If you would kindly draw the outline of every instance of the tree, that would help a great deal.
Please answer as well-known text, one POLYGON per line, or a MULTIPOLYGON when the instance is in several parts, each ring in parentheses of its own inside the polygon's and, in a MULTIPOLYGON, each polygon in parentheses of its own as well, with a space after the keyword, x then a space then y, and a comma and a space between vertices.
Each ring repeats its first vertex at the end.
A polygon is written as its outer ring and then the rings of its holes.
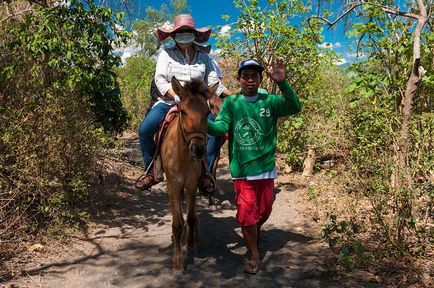
POLYGON ((351 79, 351 83, 347 88, 348 95, 351 99, 349 119, 351 123, 350 135, 353 142, 352 157, 354 170, 348 186, 351 191, 360 191, 372 205, 373 219, 371 224, 361 218, 362 221, 379 231, 382 236, 377 247, 385 246, 387 253, 401 259, 405 255, 423 255, 432 240, 427 224, 433 216, 426 212, 432 210, 433 185, 429 182, 428 175, 434 168, 432 151, 433 124, 432 109, 433 73, 432 26, 430 22, 433 2, 420 0, 405 4, 398 2, 397 6, 391 6, 395 1, 354 1, 347 4, 347 9, 333 21, 317 14, 313 18, 323 20, 330 28, 346 18, 353 21, 353 30, 349 35, 358 37, 357 49, 367 56, 367 60, 353 64, 348 75, 351 79))
MULTIPOLYGON (((124 41, 129 34, 115 29, 123 14, 113 15, 111 10, 95 5, 91 0, 84 5, 81 1, 71 1, 70 5, 60 5, 47 8, 37 4, 23 14, 15 14, 0 25, 0 68, 0 190, 11 199, 0 206, 0 235, 5 238, 17 237, 26 233, 37 233, 48 224, 58 224, 66 220, 79 219, 83 216, 77 208, 78 204, 90 195, 89 185, 97 179, 100 167, 102 141, 106 136, 123 131, 127 121, 127 115, 120 100, 119 89, 114 69, 120 62, 120 58, 113 53, 113 47, 119 41, 124 41)), ((56 225, 47 225, 51 228, 56 225)))
MULTIPOLYGON (((395 45, 400 43, 401 37, 414 25, 413 40, 413 51, 411 68, 411 72, 406 85, 404 94, 400 102, 399 109, 401 116, 400 135, 395 144, 395 150, 397 158, 397 172, 394 180, 398 189, 409 184, 411 187, 412 179, 408 166, 408 150, 410 133, 409 132, 409 123, 411 116, 414 96, 425 74, 425 70, 421 64, 420 41, 422 31, 428 22, 430 9, 432 5, 432 1, 416 0, 416 6, 408 7, 410 11, 402 11, 398 8, 383 5, 381 1, 373 2, 357 1, 347 4, 349 7, 338 19, 332 22, 320 16, 314 17, 324 20, 330 27, 334 25, 346 15, 356 10, 359 6, 363 9, 358 14, 362 16, 366 15, 369 20, 362 25, 360 30, 363 38, 366 34, 373 35, 381 28, 372 21, 373 17, 382 18, 378 11, 393 15, 394 18, 389 20, 396 24, 392 29, 395 35, 396 41, 395 45), (402 18, 401 22, 395 20, 398 16, 402 18), (405 22, 409 20, 407 24, 405 22)), ((369 39, 373 41, 377 41, 373 38, 369 39)))
POLYGON ((170 0, 169 6, 163 3, 159 10, 147 6, 144 19, 137 21, 132 24, 132 27, 135 32, 134 42, 140 46, 142 52, 145 56, 150 57, 156 53, 160 47, 161 44, 158 40, 156 33, 157 28, 166 23, 164 22, 172 23, 175 16, 184 13, 191 13, 187 3, 187 0, 170 0))
POLYGON ((129 127, 133 130, 136 130, 143 118, 151 100, 150 91, 151 82, 154 76, 155 70, 155 64, 154 60, 141 54, 128 57, 125 65, 116 69, 121 90, 123 104, 128 112, 130 117, 129 127))
MULTIPOLYGON (((240 14, 234 23, 230 23, 233 27, 227 34, 219 37, 217 47, 221 49, 219 56, 223 58, 230 57, 233 63, 238 63, 246 57, 253 57, 266 66, 270 64, 274 58, 282 58, 288 67, 287 73, 292 84, 300 94, 304 95, 304 84, 320 64, 319 59, 326 61, 331 55, 326 53, 324 57, 319 57, 320 52, 316 45, 316 40, 322 38, 320 25, 313 24, 315 33, 311 31, 306 22, 302 20, 310 10, 309 6, 304 5, 302 0, 290 1, 268 1, 267 5, 262 5, 257 1, 234 0, 235 8, 240 9, 240 14)), ((271 86, 271 82, 264 83, 270 91, 276 88, 271 86)), ((222 16, 229 22, 229 16, 222 16)))

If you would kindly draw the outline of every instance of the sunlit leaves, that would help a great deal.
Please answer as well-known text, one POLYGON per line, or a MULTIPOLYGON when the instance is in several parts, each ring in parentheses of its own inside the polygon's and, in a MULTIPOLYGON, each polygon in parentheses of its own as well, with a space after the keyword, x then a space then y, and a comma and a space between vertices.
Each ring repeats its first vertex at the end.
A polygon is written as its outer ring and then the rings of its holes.
MULTIPOLYGON (((175 16, 180 14, 191 13, 186 0, 177 0, 175 1, 170 1, 170 5, 162 4, 159 10, 152 7, 147 7, 146 10, 144 19, 133 23, 133 30, 135 31, 135 35, 132 41, 136 43, 140 46, 142 53, 149 57, 155 54, 155 53, 160 47, 161 43, 157 40, 156 29, 161 26, 166 22, 172 23, 175 16)), ((170 41, 169 37, 168 41, 170 41)))
MULTIPOLYGON (((120 132, 125 126, 127 116, 119 99, 119 90, 113 70, 120 61, 119 57, 113 54, 113 44, 122 40, 122 35, 115 29, 116 19, 111 10, 93 5, 84 7, 80 1, 72 1, 70 6, 63 5, 47 8, 37 7, 21 18, 7 24, 7 35, 3 35, 0 47, 2 54, 0 65, 0 135, 6 135, 0 138, 0 174, 13 179, 15 195, 10 207, 4 206, 0 208, 0 213, 9 209, 17 212, 26 225, 37 228, 48 219, 53 222, 60 221, 67 215, 71 215, 78 201, 88 196, 88 184, 94 179, 103 133, 97 131, 120 132)), ((11 231, 6 231, 1 237, 7 237, 11 231)))

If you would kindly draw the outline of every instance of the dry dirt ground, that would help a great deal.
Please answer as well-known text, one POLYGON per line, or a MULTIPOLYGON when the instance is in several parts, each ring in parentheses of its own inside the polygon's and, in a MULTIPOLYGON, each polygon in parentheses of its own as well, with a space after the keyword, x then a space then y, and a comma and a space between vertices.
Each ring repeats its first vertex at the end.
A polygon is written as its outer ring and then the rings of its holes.
POLYGON ((198 197, 199 235, 198 253, 186 256, 185 275, 172 278, 171 269, 172 244, 171 239, 171 217, 164 182, 154 186, 151 191, 138 191, 134 189, 134 181, 140 174, 140 155, 137 138, 130 134, 126 139, 126 162, 107 161, 109 173, 106 177, 102 200, 95 203, 95 213, 90 219, 87 228, 73 235, 63 242, 51 241, 40 246, 33 245, 34 251, 28 253, 21 275, 0 284, 1 287, 206 287, 382 287, 369 277, 353 275, 344 278, 330 272, 331 253, 326 244, 320 239, 321 227, 315 221, 314 204, 308 200, 307 189, 297 175, 281 176, 276 182, 276 200, 272 215, 263 228, 263 243, 260 250, 262 258, 260 270, 255 276, 242 273, 242 266, 246 254, 239 228, 235 220, 235 210, 232 184, 226 158, 222 159, 218 173, 217 205, 209 206, 207 200, 198 197))

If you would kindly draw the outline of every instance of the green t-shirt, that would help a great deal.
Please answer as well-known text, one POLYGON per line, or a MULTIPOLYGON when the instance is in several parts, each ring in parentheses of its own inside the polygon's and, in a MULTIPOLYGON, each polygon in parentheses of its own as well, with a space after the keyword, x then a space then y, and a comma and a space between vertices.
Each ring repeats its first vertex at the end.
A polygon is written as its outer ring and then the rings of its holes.
POLYGON ((275 163, 274 156, 276 148, 277 136, 277 121, 279 117, 287 116, 301 111, 301 105, 297 96, 286 80, 277 83, 284 97, 274 94, 258 93, 258 98, 253 102, 247 101, 242 94, 235 94, 226 98, 214 122, 208 122, 208 133, 215 136, 220 136, 229 130, 229 157, 231 174, 233 178, 238 178, 258 175, 265 172, 272 171, 275 167, 275 163))

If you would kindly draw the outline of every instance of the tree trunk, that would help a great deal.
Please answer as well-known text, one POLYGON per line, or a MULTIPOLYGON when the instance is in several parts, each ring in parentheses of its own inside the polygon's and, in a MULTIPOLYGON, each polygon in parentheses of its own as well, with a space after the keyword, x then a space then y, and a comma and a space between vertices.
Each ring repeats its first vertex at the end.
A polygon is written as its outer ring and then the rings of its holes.
POLYGON ((397 237, 398 245, 405 242, 404 229, 406 225, 406 219, 412 216, 413 210, 411 191, 413 182, 408 161, 408 153, 410 133, 409 127, 412 110, 413 98, 425 73, 424 69, 420 64, 420 34, 428 19, 425 8, 424 10, 422 1, 417 1, 421 9, 421 13, 418 18, 418 23, 413 35, 414 39, 413 54, 413 65, 410 76, 408 80, 403 100, 401 104, 401 114, 402 118, 399 137, 395 146, 395 168, 393 174, 396 198, 396 203, 400 216, 398 218, 397 237))
POLYGON ((414 32, 413 65, 409 79, 406 88, 403 100, 401 104, 401 109, 402 119, 399 139, 395 150, 397 162, 398 174, 396 180, 398 189, 406 184, 410 187, 412 186, 412 179, 408 161, 408 150, 410 133, 409 130, 409 124, 412 112, 413 98, 425 73, 424 69, 420 64, 420 34, 428 19, 425 12, 425 15, 421 15, 418 19, 418 24, 414 32))
POLYGON ((316 157, 316 153, 315 148, 314 146, 308 146, 308 151, 307 156, 304 162, 303 169, 302 177, 310 177, 313 175, 313 171, 316 157))

